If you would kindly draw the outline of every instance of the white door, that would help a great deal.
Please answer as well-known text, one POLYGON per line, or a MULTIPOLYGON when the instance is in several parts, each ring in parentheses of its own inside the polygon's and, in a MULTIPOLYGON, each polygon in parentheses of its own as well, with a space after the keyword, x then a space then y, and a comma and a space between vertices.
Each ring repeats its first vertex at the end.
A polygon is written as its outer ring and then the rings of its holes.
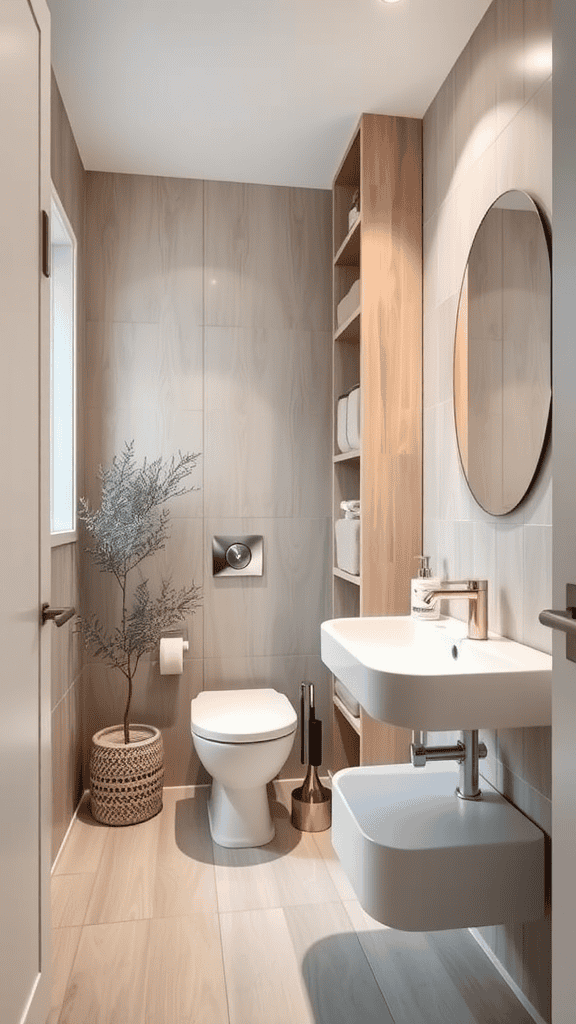
MULTIPOLYGON (((576 18, 573 3, 554 0, 554 101, 553 164, 554 168, 553 233, 553 358, 554 393, 553 418, 553 605, 558 611, 566 608, 566 584, 576 583, 576 76, 576 18)), ((576 665, 566 659, 566 641, 563 634, 555 629, 553 645, 552 806, 553 831, 552 836, 552 1024, 575 1024, 576 1015, 576 665)))
POLYGON ((40 606, 49 599, 49 571, 46 434, 49 285, 41 270, 41 208, 49 210, 49 16, 44 0, 0 0, 0 639, 0 1021, 4 1024, 43 1024, 46 1017, 50 958, 49 903, 50 743, 49 647, 51 626, 41 627, 40 606))

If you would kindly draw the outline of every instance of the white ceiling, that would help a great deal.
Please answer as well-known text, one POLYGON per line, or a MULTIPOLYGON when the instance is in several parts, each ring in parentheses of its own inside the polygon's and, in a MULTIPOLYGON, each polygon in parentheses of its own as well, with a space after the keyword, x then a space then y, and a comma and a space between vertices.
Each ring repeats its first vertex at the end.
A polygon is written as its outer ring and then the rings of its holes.
POLYGON ((491 0, 404 0, 391 4, 375 0, 47 0, 52 14, 53 67, 86 169, 324 188, 328 187, 360 112, 371 112, 421 117, 488 7, 491 0))

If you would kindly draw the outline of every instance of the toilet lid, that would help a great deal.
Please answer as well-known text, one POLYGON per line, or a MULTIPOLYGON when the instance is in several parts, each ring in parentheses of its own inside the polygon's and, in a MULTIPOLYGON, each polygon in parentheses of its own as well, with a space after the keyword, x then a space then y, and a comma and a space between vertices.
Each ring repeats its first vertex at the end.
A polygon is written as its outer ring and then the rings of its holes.
POLYGON ((287 697, 272 688, 217 691, 202 691, 191 703, 191 732, 205 738, 223 742, 247 743, 275 739, 289 734, 295 730, 297 723, 296 712, 287 697))

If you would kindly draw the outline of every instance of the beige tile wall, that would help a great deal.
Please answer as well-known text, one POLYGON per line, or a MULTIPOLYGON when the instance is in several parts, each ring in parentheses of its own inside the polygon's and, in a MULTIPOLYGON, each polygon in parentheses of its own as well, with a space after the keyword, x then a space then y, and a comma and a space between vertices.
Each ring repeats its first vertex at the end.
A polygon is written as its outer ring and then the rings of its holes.
MULTIPOLYGON (((316 682, 320 711, 328 727, 328 676, 319 659, 319 624, 329 613, 330 467, 330 260, 331 196, 323 191, 99 173, 87 174, 86 255, 87 259, 85 412, 87 496, 98 502, 96 470, 133 437, 139 459, 189 450, 202 453, 192 480, 199 490, 173 501, 171 537, 164 552, 145 567, 153 582, 172 572, 175 585, 193 580, 204 587, 203 607, 185 623, 191 643, 181 678, 161 678, 155 658, 140 666, 132 717, 161 726, 166 748, 166 785, 179 785, 207 781, 194 751, 190 733, 190 701, 200 690, 274 686, 298 704, 301 680, 316 682), (264 535, 264 577, 214 580, 211 565, 211 536, 236 533, 264 535)), ((124 691, 121 678, 101 665, 91 663, 86 684, 85 740, 97 729, 120 719, 124 691)), ((112 624, 119 600, 105 579, 86 563, 86 603, 112 624)), ((300 776, 298 739, 281 775, 300 776)))
MULTIPOLYGON (((73 620, 59 629, 52 628, 52 774, 53 794, 52 858, 56 856, 82 792, 82 654, 73 620)), ((52 181, 74 230, 78 246, 78 301, 77 316, 78 334, 77 345, 79 394, 78 399, 79 409, 83 403, 82 393, 84 336, 83 257, 85 173, 56 81, 52 74, 51 113, 51 169, 52 181)), ((76 543, 53 548, 51 561, 52 583, 51 597, 53 605, 79 605, 80 585, 78 547, 76 543)), ((78 479, 82 482, 83 476, 81 416, 79 418, 78 455, 78 479)))
MULTIPOLYGON (((549 451, 529 498, 504 519, 490 516, 476 504, 467 487, 458 460, 452 409, 452 355, 459 289, 471 241, 485 211, 500 193, 511 188, 525 189, 537 200, 550 222, 552 209, 551 78, 551 0, 494 0, 424 117, 424 546, 437 573, 445 578, 486 577, 489 581, 489 624, 494 630, 542 650, 551 651, 551 633, 538 623, 538 612, 551 602, 552 489, 551 460, 549 451)), ((499 731, 483 735, 490 757, 480 765, 484 776, 550 835, 551 828, 551 771, 550 728, 499 731)), ((499 958, 544 1018, 550 1019, 550 920, 534 924, 481 930, 499 958)), ((466 610, 453 601, 449 611, 463 618, 466 610)))

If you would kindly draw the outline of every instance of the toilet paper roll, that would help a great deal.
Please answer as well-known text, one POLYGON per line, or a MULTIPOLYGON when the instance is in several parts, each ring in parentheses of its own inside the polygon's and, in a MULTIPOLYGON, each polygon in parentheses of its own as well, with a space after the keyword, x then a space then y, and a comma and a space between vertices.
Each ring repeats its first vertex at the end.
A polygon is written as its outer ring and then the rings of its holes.
POLYGON ((177 675, 182 673, 183 669, 183 652, 189 648, 189 643, 181 637, 166 637, 160 639, 160 674, 165 675, 177 675))

